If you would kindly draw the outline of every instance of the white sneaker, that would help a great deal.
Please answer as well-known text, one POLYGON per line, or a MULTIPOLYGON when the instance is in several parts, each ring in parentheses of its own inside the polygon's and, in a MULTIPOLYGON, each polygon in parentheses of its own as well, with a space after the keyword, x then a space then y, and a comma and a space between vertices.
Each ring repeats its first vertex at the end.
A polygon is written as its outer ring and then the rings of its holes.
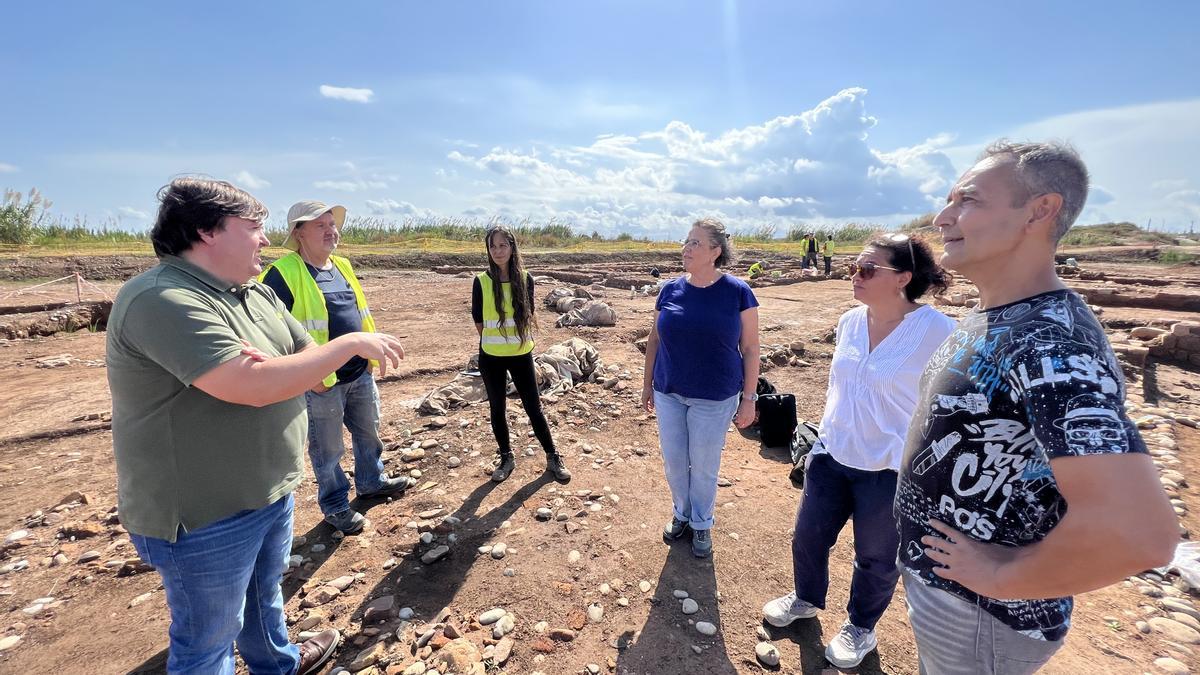
POLYGON ((876 649, 877 641, 874 630, 857 627, 847 621, 829 643, 825 651, 826 658, 835 667, 845 669, 858 666, 868 653, 876 649))
POLYGON ((786 595, 768 602, 763 606, 763 614, 765 619, 771 626, 784 627, 798 619, 814 617, 819 609, 808 602, 798 599, 794 591, 786 595))

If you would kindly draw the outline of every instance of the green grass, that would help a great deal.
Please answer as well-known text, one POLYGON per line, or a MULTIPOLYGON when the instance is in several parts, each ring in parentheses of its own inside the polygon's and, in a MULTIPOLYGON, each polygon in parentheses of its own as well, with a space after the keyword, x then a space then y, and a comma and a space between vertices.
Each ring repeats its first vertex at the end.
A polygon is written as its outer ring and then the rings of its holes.
MULTIPOLYGON (((491 223, 467 219, 448 219, 410 218, 399 222, 375 218, 350 217, 341 230, 343 250, 356 253, 393 253, 406 251, 455 252, 482 251, 485 232, 491 223)), ((0 255, 62 255, 75 253, 147 255, 153 253, 148 230, 132 232, 116 228, 114 223, 94 227, 79 218, 69 224, 62 221, 34 224, 24 230, 22 243, 0 243, 0 255)), ((536 224, 529 221, 498 221, 513 229, 524 250, 609 251, 676 250, 680 244, 673 240, 653 240, 623 232, 607 238, 597 232, 583 233, 562 222, 536 224)), ((799 254, 802 232, 815 231, 820 240, 832 236, 839 245, 858 244, 883 227, 862 223, 851 223, 837 226, 794 227, 781 239, 775 227, 767 226, 750 230, 735 230, 732 236, 736 247, 799 254)), ((273 227, 266 234, 277 245, 286 240, 287 230, 273 227)))
POLYGON ((1076 226, 1070 229, 1060 242, 1060 246, 1083 247, 1122 245, 1168 245, 1177 243, 1178 237, 1167 234, 1143 230, 1133 223, 1121 222, 1076 226))
POLYGON ((1192 253, 1180 250, 1177 248, 1165 248, 1160 251, 1157 260, 1158 263, 1167 264, 1192 264, 1200 262, 1200 253, 1192 253))
MULTIPOLYGON (((400 221, 378 218, 350 217, 342 228, 342 249, 348 253, 400 253, 412 251, 458 253, 484 251, 483 240, 488 227, 499 222, 514 231, 524 251, 586 251, 607 252, 677 250, 680 243, 637 237, 625 231, 606 238, 597 232, 585 233, 560 220, 538 223, 529 220, 452 218, 406 218, 400 221)), ((94 226, 84 218, 52 220, 47 214, 50 202, 34 189, 28 196, 12 191, 6 192, 0 208, 0 257, 67 255, 153 255, 148 230, 129 232, 113 221, 94 226)), ((930 234, 934 214, 923 214, 896 228, 861 222, 813 225, 802 223, 794 224, 782 235, 774 224, 732 231, 735 247, 800 256, 802 236, 811 231, 820 242, 832 237, 841 253, 866 242, 875 233, 892 229, 930 234)), ((1069 231, 1061 245, 1065 247, 1100 246, 1124 244, 1160 245, 1175 244, 1178 239, 1167 234, 1143 231, 1131 222, 1078 226, 1069 231)), ((1196 255, 1164 249, 1159 261, 1171 263, 1192 261, 1196 255)), ((273 243, 282 244, 288 232, 275 226, 267 234, 273 243)), ((282 255, 283 249, 273 246, 268 255, 282 255)))

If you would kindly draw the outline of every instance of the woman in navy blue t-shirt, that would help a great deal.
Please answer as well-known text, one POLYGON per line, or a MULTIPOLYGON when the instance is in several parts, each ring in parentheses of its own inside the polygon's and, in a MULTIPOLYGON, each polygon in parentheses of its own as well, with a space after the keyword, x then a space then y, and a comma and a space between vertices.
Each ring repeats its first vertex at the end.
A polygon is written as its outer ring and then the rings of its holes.
POLYGON ((662 532, 665 541, 672 542, 692 530, 692 553, 698 557, 709 557, 712 547, 711 532, 721 454, 730 419, 741 429, 753 423, 759 366, 758 303, 747 283, 717 269, 732 262, 732 247, 723 224, 712 218, 695 222, 683 244, 682 259, 686 274, 665 284, 658 295, 654 320, 647 344, 642 405, 648 410, 656 410, 666 476, 672 493, 673 516, 662 532))

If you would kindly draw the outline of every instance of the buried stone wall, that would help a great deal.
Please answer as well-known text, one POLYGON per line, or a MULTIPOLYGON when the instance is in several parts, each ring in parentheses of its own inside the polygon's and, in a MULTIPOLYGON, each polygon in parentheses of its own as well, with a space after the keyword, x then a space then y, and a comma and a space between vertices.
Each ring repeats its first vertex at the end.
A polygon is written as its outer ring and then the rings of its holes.
POLYGON ((52 335, 61 332, 71 332, 79 330, 104 330, 112 307, 112 301, 102 301, 64 304, 47 310, 26 312, 13 312, 0 315, 0 339, 22 339, 52 335))
POLYGON ((1167 358, 1195 365, 1200 365, 1200 321, 1184 321, 1173 324, 1169 330, 1150 328, 1134 329, 1141 334, 1132 336, 1137 337, 1152 335, 1148 344, 1149 354, 1161 358, 1167 358))
POLYGON ((1103 306, 1114 306, 1177 311, 1195 311, 1200 312, 1200 296, 1188 293, 1166 292, 1159 292, 1149 295, 1130 294, 1115 288, 1085 288, 1073 287, 1072 289, 1084 297, 1089 304, 1103 306))

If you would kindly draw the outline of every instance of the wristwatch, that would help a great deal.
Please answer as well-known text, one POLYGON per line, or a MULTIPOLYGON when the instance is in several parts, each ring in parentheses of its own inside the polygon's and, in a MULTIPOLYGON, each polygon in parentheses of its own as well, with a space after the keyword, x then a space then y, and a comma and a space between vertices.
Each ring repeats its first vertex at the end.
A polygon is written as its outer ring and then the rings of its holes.
POLYGON ((760 397, 757 392, 753 392, 747 396, 743 394, 744 398, 747 398, 754 402, 758 401, 760 397))

